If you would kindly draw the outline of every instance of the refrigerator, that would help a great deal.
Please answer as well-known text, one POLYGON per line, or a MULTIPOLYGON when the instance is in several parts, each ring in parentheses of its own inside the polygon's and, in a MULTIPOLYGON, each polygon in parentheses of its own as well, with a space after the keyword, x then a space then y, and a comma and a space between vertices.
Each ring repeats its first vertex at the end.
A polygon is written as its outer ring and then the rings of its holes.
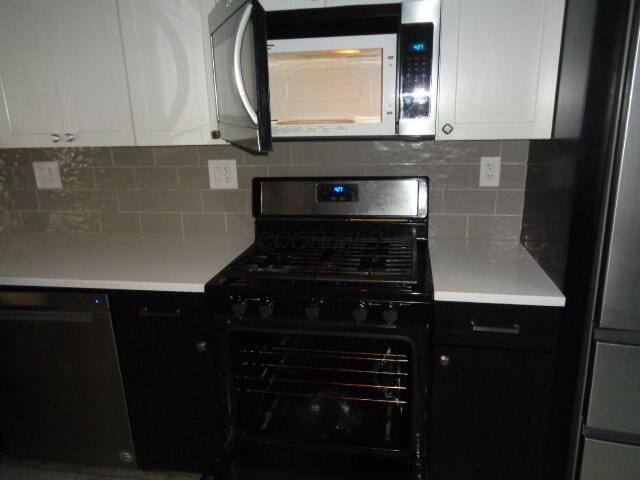
MULTIPOLYGON (((639 19, 637 2, 629 1, 625 54, 620 65, 619 103, 610 125, 613 140, 609 146, 610 169, 601 181, 605 182, 599 246, 592 271, 593 281, 587 301, 593 304, 585 323, 585 334, 582 352, 582 378, 577 406, 580 422, 576 435, 573 477, 580 480, 640 480, 640 54, 638 28, 639 19)), ((585 115, 589 114, 588 106, 585 115)))

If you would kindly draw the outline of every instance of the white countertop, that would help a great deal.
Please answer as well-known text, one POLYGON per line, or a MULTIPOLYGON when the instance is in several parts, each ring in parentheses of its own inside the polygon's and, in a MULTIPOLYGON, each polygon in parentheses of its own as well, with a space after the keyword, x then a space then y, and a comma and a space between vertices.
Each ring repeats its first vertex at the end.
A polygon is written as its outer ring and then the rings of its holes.
POLYGON ((553 282, 520 243, 515 241, 462 240, 434 239, 429 242, 435 301, 554 306, 560 307, 565 305, 565 297, 553 282))
MULTIPOLYGON (((178 236, 168 235, 115 235, 36 233, 0 233, 0 286, 19 286, 189 292, 202 292, 206 283, 252 243, 253 238, 221 235, 178 236)), ((445 301, 551 306, 564 306, 565 297, 519 242, 470 240, 433 239, 429 244, 433 275, 435 301, 445 301)))
POLYGON ((254 238, 220 235, 179 236, 142 234, 132 235, 62 234, 57 233, 0 233, 0 285, 79 288, 194 292, 202 292, 206 283, 240 253, 251 244, 254 238))

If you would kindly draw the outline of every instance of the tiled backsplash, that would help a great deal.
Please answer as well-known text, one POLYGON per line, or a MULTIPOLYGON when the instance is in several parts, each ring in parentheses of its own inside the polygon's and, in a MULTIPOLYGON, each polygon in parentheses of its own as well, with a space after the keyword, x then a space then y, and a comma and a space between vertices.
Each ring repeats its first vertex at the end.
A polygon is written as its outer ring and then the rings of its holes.
POLYGON ((265 156, 252 155, 230 146, 184 147, 144 147, 41 149, 0 149, 0 230, 96 232, 111 233, 174 233, 247 232, 253 229, 250 208, 251 179, 255 176, 426 175, 431 178, 430 237, 518 239, 520 234, 528 147, 527 141, 420 142, 346 141, 342 142, 307 142, 275 143, 273 152, 265 156), (239 191, 209 190, 207 159, 236 159, 238 165, 239 191), (31 162, 37 160, 59 160, 63 186, 62 190, 36 190, 31 162), (501 188, 478 188, 480 156, 502 156, 501 188))

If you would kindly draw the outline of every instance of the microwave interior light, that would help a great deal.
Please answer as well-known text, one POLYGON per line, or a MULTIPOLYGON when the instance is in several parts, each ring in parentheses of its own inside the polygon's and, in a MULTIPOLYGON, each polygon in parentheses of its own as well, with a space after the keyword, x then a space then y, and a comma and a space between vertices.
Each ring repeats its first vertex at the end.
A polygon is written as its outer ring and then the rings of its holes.
POLYGON ((357 49, 344 49, 340 50, 335 50, 337 51, 335 53, 349 55, 361 54, 361 50, 357 49))

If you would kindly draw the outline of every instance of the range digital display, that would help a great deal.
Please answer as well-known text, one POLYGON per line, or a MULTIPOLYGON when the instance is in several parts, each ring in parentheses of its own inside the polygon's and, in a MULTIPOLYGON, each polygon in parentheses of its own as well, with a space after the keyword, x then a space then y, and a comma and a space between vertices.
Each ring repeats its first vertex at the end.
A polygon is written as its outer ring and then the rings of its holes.
POLYGON ((409 44, 409 47, 410 51, 417 53, 421 53, 426 51, 426 43, 424 42, 413 42, 409 44))
POLYGON ((317 202, 358 202, 358 184, 348 184, 326 183, 317 185, 317 202))

